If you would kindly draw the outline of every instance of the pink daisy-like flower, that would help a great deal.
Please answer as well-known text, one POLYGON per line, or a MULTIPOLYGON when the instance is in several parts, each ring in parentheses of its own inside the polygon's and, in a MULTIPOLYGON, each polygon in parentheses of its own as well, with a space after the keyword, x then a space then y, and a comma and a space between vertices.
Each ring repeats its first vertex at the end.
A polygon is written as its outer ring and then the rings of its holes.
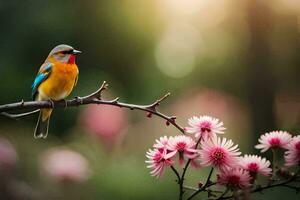
POLYGON ((197 151, 199 151, 195 148, 196 146, 196 142, 191 138, 187 136, 183 135, 178 135, 180 136, 170 137, 168 146, 167 147, 168 150, 178 152, 179 154, 179 163, 181 166, 184 162, 184 156, 185 156, 189 159, 193 159, 197 157, 197 151))
POLYGON ((175 156, 176 152, 176 151, 168 153, 166 149, 156 149, 152 150, 150 148, 146 154, 146 157, 149 159, 144 162, 148 163, 148 164, 147 168, 151 168, 152 171, 149 173, 153 176, 160 177, 163 175, 165 167, 170 166, 174 163, 173 162, 172 158, 175 156))
POLYGON ((223 125, 223 122, 220 122, 219 119, 213 118, 209 116, 202 116, 198 117, 194 116, 188 120, 188 124, 191 126, 185 128, 188 133, 195 134, 196 139, 197 138, 201 137, 205 140, 211 138, 212 138, 218 134, 224 134, 224 131, 225 129, 223 125))
POLYGON ((213 166, 222 169, 228 167, 234 167, 238 162, 238 156, 242 153, 239 150, 238 145, 234 145, 232 141, 233 140, 228 140, 225 138, 222 139, 218 137, 215 137, 211 140, 202 140, 201 144, 202 148, 199 152, 200 152, 200 155, 201 165, 206 166, 213 166))
POLYGON ((287 147, 288 150, 285 153, 285 165, 288 166, 300 165, 300 135, 293 137, 291 141, 287 147))
POLYGON ((153 147, 161 150, 166 149, 168 144, 169 144, 169 140, 167 136, 162 136, 164 137, 160 137, 159 139, 156 139, 156 142, 153 146, 153 147))
POLYGON ((246 170, 251 174, 255 175, 255 174, 259 173, 265 176, 269 176, 272 170, 269 166, 270 166, 271 163, 265 158, 261 158, 260 156, 254 155, 243 155, 245 156, 241 157, 239 163, 242 168, 246 170))
POLYGON ((292 136, 287 132, 285 131, 271 131, 273 132, 266 133, 262 135, 261 136, 259 139, 259 144, 256 145, 255 148, 260 149, 261 149, 261 152, 266 152, 268 149, 273 148, 287 148, 287 146, 291 140, 292 136))
POLYGON ((227 186, 233 188, 245 188, 250 186, 250 182, 251 178, 248 172, 249 171, 244 170, 240 168, 225 168, 221 170, 217 176, 217 183, 221 185, 227 186))

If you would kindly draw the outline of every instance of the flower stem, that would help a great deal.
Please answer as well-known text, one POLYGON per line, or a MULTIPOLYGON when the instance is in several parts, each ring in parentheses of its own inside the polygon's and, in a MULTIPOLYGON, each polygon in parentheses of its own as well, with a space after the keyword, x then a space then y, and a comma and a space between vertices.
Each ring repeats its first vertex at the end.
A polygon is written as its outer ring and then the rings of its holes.
POLYGON ((177 170, 171 165, 171 168, 172 170, 175 174, 177 178, 177 182, 179 186, 179 200, 182 200, 183 198, 184 189, 183 191, 184 188, 183 185, 183 181, 180 176, 177 170))
POLYGON ((226 190, 215 200, 220 200, 221 199, 228 193, 230 189, 227 187, 226 190))
POLYGON ((214 168, 211 168, 210 172, 207 178, 206 182, 204 186, 200 188, 191 195, 187 200, 190 200, 201 192, 206 190, 206 188, 211 186, 214 185, 210 180, 214 170, 214 168))
POLYGON ((171 165, 171 168, 172 170, 175 174, 179 182, 180 179, 180 176, 177 170, 171 165))
POLYGON ((276 170, 278 166, 277 159, 277 153, 276 149, 272 149, 272 172, 273 170, 272 177, 274 178, 276 174, 276 170))
MULTIPOLYGON (((277 181, 271 184, 268 184, 264 186, 260 186, 252 190, 250 193, 255 193, 259 192, 262 193, 262 192, 271 188, 282 187, 284 187, 295 190, 296 192, 296 193, 300 191, 300 186, 293 185, 289 185, 291 182, 291 184, 297 182, 297 179, 298 181, 300 177, 296 175, 298 174, 296 173, 290 178, 286 180, 282 181, 277 181)), ((234 197, 234 195, 230 195, 230 196, 223 197, 221 198, 222 200, 229 199, 233 199, 234 197)))
MULTIPOLYGON (((189 158, 186 164, 183 169, 182 175, 180 176, 177 170, 172 166, 171 167, 171 168, 176 175, 178 180, 177 181, 179 185, 179 200, 182 200, 183 199, 184 189, 185 189, 184 186, 185 175, 188 168, 191 162, 191 158, 190 160, 189 158)), ((195 146, 195 148, 196 150, 198 146, 201 141, 202 137, 200 137, 195 146)))

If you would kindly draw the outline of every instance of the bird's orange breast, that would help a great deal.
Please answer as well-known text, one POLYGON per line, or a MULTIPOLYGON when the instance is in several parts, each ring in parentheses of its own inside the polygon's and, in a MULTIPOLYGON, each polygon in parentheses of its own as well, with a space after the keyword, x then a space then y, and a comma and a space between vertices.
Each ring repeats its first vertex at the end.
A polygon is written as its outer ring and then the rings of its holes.
POLYGON ((47 79, 39 86, 39 95, 40 93, 42 99, 49 98, 53 99, 54 100, 60 100, 65 98, 70 94, 73 89, 76 80, 78 75, 78 69, 76 64, 68 64, 56 62, 53 65, 51 73, 47 79))

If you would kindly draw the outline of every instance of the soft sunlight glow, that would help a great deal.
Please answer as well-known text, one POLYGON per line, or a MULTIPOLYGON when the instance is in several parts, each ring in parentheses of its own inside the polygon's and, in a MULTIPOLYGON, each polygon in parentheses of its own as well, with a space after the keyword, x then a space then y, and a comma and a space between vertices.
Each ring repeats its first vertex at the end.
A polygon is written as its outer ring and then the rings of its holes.
POLYGON ((199 34, 197 32, 193 27, 186 24, 177 24, 170 27, 165 33, 159 42, 156 49, 155 53, 157 64, 160 70, 167 75, 175 78, 182 77, 187 75, 194 69, 196 60, 196 55, 199 44, 201 43, 199 34))
POLYGON ((162 18, 169 22, 187 21, 196 23, 203 28, 208 27, 212 27, 216 26, 222 22, 226 15, 228 11, 228 0, 220 0, 216 1, 206 0, 157 0, 158 9, 161 14, 162 18))
POLYGON ((300 12, 300 1, 298 0, 279 0, 280 3, 286 8, 293 11, 300 12))
POLYGON ((207 0, 164 0, 161 2, 165 5, 163 6, 169 7, 171 11, 175 14, 183 16, 187 16, 195 14, 198 11, 206 7, 211 1, 207 0))

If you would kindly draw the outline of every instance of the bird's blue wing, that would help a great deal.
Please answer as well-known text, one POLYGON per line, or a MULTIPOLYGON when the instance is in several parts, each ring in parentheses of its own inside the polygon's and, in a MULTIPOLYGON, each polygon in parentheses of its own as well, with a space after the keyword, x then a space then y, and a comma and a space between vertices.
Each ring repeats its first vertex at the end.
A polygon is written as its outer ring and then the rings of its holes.
POLYGON ((35 98, 37 94, 39 85, 48 78, 51 72, 52 68, 53 65, 50 63, 46 63, 42 65, 32 85, 32 91, 31 95, 33 100, 35 100, 35 98))

